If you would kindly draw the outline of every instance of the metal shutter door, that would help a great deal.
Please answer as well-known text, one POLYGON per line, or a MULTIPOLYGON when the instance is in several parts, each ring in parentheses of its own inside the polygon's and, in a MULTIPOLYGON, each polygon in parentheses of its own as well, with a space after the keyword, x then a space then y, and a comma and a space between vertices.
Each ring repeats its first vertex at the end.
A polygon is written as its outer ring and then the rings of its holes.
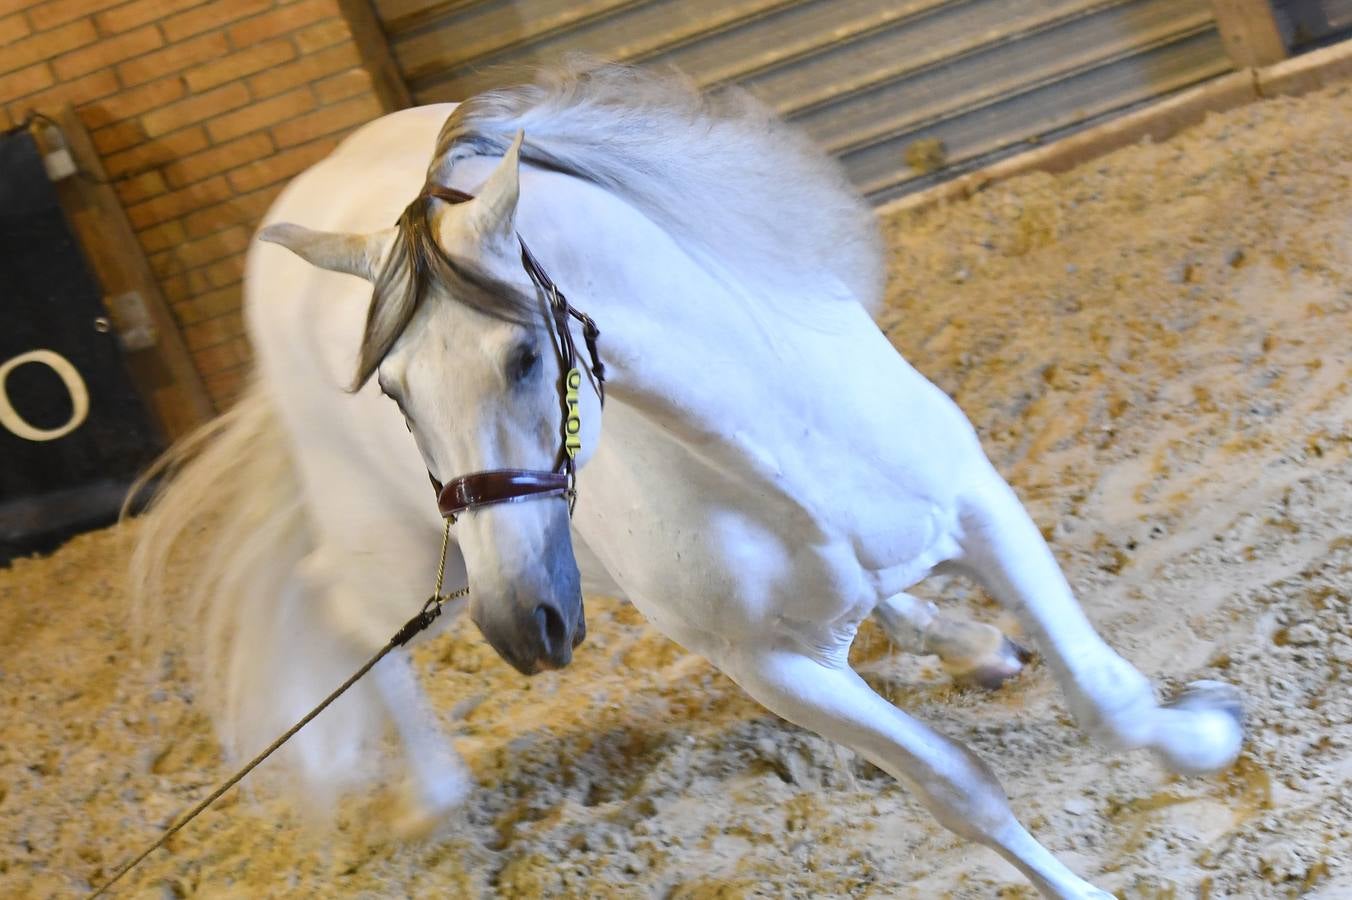
POLYGON ((752 90, 841 159, 854 182, 875 201, 889 199, 1230 70, 1207 0, 691 0, 684 2, 625 0, 376 0, 391 48, 418 104, 456 99, 521 77, 526 68, 550 62, 572 50, 624 61, 676 64, 705 86, 738 83, 752 90))

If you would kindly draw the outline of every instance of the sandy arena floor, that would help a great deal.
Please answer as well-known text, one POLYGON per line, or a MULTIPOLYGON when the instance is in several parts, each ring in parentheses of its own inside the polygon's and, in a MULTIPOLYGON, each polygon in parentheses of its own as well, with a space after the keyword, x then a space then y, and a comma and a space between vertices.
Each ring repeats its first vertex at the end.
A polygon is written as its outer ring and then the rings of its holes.
MULTIPOLYGON (((1352 897, 1352 88, 1238 109, 1163 145, 1133 147, 1060 177, 1036 175, 996 187, 964 205, 886 222, 896 261, 884 326, 903 354, 957 398, 1046 533, 1090 615, 1118 648, 1169 691, 1192 678, 1222 678, 1241 686, 1250 701, 1251 741, 1237 769, 1218 779, 1171 779, 1143 755, 1105 758, 1073 728, 1044 667, 993 694, 956 691, 933 661, 895 653, 869 622, 855 645, 856 664, 892 700, 977 750, 1001 777, 1021 818, 1075 869, 1125 898, 1352 897)), ((901 787, 866 763, 765 713, 707 665, 659 636, 624 604, 589 599, 589 637, 570 670, 524 680, 496 658, 467 623, 418 652, 429 684, 480 786, 440 841, 392 843, 361 802, 350 805, 327 832, 303 829, 296 814, 269 793, 228 797, 132 875, 123 897, 808 897, 1009 898, 1034 896, 1003 861, 942 831, 901 787)), ((0 569, 0 897, 68 896, 86 890, 226 774, 174 656, 147 661, 135 652, 122 624, 123 536, 114 529, 77 539, 53 556, 0 569)), ((930 583, 929 594, 974 617, 1013 625, 962 582, 930 583)))

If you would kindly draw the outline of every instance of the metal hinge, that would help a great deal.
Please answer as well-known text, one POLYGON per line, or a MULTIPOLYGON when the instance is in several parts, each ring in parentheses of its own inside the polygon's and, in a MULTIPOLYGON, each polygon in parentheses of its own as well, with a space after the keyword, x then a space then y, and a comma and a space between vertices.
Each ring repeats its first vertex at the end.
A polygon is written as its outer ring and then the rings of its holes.
MULTIPOLYGON (((158 333, 141 293, 133 290, 105 299, 105 305, 111 317, 111 323, 125 349, 129 351, 143 350, 154 346, 158 339, 158 333)), ((106 330, 107 321, 100 330, 106 330)), ((96 328, 100 327, 96 320, 96 328)))
POLYGON ((60 129, 54 126, 48 126, 42 130, 42 137, 40 145, 43 149, 43 162, 47 175, 52 182, 58 182, 75 174, 78 168, 66 143, 64 135, 60 129))

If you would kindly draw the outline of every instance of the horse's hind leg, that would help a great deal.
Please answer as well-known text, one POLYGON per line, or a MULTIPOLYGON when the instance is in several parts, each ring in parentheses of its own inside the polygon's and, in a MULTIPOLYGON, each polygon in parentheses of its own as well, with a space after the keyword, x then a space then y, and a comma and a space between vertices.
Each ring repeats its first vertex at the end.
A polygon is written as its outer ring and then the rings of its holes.
POLYGON ((935 732, 875 694, 847 665, 824 665, 801 654, 781 649, 736 647, 713 661, 760 703, 786 719, 854 749, 897 778, 909 784, 939 822, 962 837, 993 848, 1027 876, 1048 897, 1111 900, 1111 896, 1079 878, 1036 841, 1013 816, 1003 790, 986 765, 966 747, 935 732))
POLYGON ((1150 682, 1103 641, 1083 614, 1045 541, 1011 489, 997 475, 978 495, 971 497, 962 515, 964 556, 956 564, 979 578, 996 598, 1017 616, 1055 675, 1078 722, 1098 738, 1119 749, 1146 748, 1156 751, 1171 770, 1192 775, 1213 772, 1229 766, 1239 754, 1243 736, 1238 691, 1217 682, 1198 682, 1172 704, 1157 705, 1150 682))
POLYGON ((874 610, 874 617, 889 636, 903 651, 920 655, 937 655, 944 670, 957 682, 977 685, 987 689, 995 689, 1008 679, 1017 675, 1031 657, 1028 651, 1008 638, 994 626, 954 618, 939 612, 933 603, 922 601, 908 594, 901 593, 885 599, 874 610))

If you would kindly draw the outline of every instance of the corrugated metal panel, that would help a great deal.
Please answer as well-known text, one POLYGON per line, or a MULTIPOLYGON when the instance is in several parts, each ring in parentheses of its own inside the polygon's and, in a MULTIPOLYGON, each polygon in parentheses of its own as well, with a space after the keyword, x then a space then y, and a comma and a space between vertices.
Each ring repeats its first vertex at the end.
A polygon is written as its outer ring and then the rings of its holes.
POLYGON ((1274 0, 1273 7, 1287 45, 1293 49, 1298 50, 1314 47, 1348 36, 1352 31, 1352 0, 1274 0))
POLYGON ((705 85, 736 83, 746 86, 840 157, 858 186, 877 200, 892 198, 992 158, 1230 70, 1207 0, 752 0, 376 0, 393 50, 417 102, 457 99, 520 77, 529 66, 549 63, 568 51, 582 51, 620 60, 675 64, 705 85))

